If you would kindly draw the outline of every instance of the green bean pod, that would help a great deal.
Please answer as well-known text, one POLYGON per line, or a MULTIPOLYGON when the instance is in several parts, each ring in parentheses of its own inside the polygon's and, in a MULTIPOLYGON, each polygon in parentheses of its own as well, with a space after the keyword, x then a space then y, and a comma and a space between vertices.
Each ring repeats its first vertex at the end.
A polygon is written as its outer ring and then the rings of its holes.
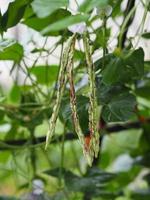
POLYGON ((95 77, 95 71, 94 66, 92 60, 90 49, 89 41, 87 32, 86 31, 83 35, 83 41, 85 53, 86 58, 87 68, 89 83, 89 97, 90 103, 88 113, 89 111, 89 128, 91 136, 92 144, 91 143, 91 148, 93 149, 95 157, 97 157, 99 152, 99 139, 98 124, 98 108, 96 94, 95 77))
POLYGON ((74 42, 73 42, 75 39, 75 33, 69 40, 67 44, 65 49, 64 50, 61 62, 59 74, 58 79, 58 88, 56 94, 56 98, 55 103, 53 109, 52 115, 49 122, 49 130, 46 137, 46 144, 45 149, 47 149, 48 145, 49 144, 52 137, 55 131, 56 123, 58 116, 59 111, 61 102, 63 95, 67 80, 66 69, 69 63, 70 63, 70 58, 72 61, 72 58, 70 56, 71 47, 74 42))
POLYGON ((75 130, 75 131, 77 134, 81 145, 83 150, 83 153, 89 165, 91 166, 93 161, 93 153, 90 148, 86 149, 85 146, 85 139, 80 126, 79 119, 77 112, 77 104, 75 91, 73 77, 73 57, 74 51, 74 47, 72 44, 71 48, 70 53, 71 60, 70 58, 67 68, 67 73, 70 86, 70 105, 72 113, 73 122, 75 130))

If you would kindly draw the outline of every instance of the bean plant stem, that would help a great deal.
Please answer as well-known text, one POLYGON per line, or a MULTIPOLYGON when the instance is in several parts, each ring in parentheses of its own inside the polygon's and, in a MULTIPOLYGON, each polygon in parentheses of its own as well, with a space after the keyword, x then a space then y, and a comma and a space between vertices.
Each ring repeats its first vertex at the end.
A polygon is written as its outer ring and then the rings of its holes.
POLYGON ((119 42, 119 47, 121 50, 122 45, 122 41, 124 32, 126 31, 126 27, 129 21, 133 15, 135 11, 137 6, 134 6, 130 11, 126 17, 126 18, 123 23, 120 30, 119 39, 118 44, 119 42))
POLYGON ((103 21, 103 30, 102 28, 103 32, 103 64, 102 68, 104 69, 105 65, 105 61, 106 51, 106 22, 107 20, 106 16, 104 16, 103 21))
POLYGON ((64 159, 64 155, 65 151, 64 152, 65 148, 64 149, 65 145, 65 137, 66 127, 64 123, 64 130, 61 143, 62 143, 61 146, 61 158, 60 163, 59 178, 59 184, 61 188, 63 175, 64 159))
POLYGON ((139 27, 136 34, 138 35, 138 37, 137 41, 135 45, 135 48, 137 46, 140 40, 141 36, 143 33, 143 31, 146 19, 148 12, 148 5, 150 4, 150 0, 147 0, 146 4, 145 5, 143 17, 139 27), (138 32, 140 32, 139 36, 138 33, 138 32))

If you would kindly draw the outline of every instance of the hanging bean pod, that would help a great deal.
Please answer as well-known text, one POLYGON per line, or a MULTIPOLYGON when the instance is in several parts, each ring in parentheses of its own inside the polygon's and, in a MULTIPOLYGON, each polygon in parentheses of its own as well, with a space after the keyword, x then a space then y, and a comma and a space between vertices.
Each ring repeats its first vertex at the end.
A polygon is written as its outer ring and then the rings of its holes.
POLYGON ((98 156, 99 148, 99 139, 98 124, 98 108, 96 96, 95 76, 95 72, 94 67, 92 60, 90 48, 88 36, 87 32, 86 31, 83 35, 83 41, 85 53, 86 58, 87 68, 89 83, 89 98, 90 102, 89 109, 89 127, 91 138, 91 147, 93 150, 96 158, 98 156))
POLYGON ((83 150, 84 155, 87 160, 88 163, 91 167, 93 160, 93 156, 91 151, 90 148, 88 148, 88 141, 85 145, 85 139, 86 139, 83 134, 80 126, 79 119, 77 112, 77 106, 75 90, 74 86, 73 75, 73 59, 74 47, 72 44, 70 52, 70 57, 69 62, 67 68, 67 73, 70 86, 70 105, 72 113, 74 127, 79 139, 81 145, 83 150), (85 146, 86 144, 87 146, 85 146))
POLYGON ((64 89, 67 81, 66 70, 67 67, 70 63, 70 59, 73 59, 70 56, 71 47, 73 42, 75 39, 75 33, 69 40, 67 44, 65 49, 64 50, 61 63, 60 68, 58 79, 58 88, 57 90, 55 103, 53 109, 52 115, 49 122, 49 130, 46 137, 46 144, 45 149, 47 149, 49 143, 54 133, 57 119, 58 117, 59 110, 61 102, 61 100, 63 96, 64 89))

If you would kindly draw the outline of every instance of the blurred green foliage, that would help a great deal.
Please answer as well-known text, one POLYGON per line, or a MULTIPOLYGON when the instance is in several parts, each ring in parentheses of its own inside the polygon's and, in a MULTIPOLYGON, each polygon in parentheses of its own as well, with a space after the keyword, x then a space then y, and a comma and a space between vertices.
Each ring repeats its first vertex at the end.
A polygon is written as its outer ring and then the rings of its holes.
MULTIPOLYGON (((133 45, 132 38, 128 38, 125 33, 129 28, 127 19, 131 20, 130 15, 134 10, 135 6, 131 7, 127 2, 127 10, 122 10, 122 0, 84 0, 82 4, 77 3, 78 9, 77 14, 72 14, 69 5, 69 0, 15 0, 9 4, 5 13, 0 15, 0 30, 1 34, 0 49, 0 60, 4 62, 11 61, 10 75, 16 70, 20 70, 26 75, 23 84, 19 84, 17 75, 14 80, 11 88, 7 91, 0 84, 0 200, 28 200, 32 199, 55 200, 150 200, 150 194, 150 83, 150 61, 144 61, 144 50, 133 45), (101 131, 101 148, 98 159, 94 161, 93 167, 89 168, 83 157, 82 150, 74 133, 69 98, 69 85, 66 86, 60 109, 54 138, 47 151, 45 151, 45 136, 49 127, 48 121, 51 115, 57 88, 57 80, 61 58, 61 53, 57 55, 59 62, 54 65, 49 64, 49 58, 57 48, 61 49, 72 34, 67 27, 80 22, 86 23, 89 32, 91 49, 93 55, 97 52, 103 52, 94 62, 96 77, 96 85, 97 101, 101 111, 100 125, 101 131), (7 30, 19 24, 23 25, 34 33, 38 32, 40 40, 44 40, 44 45, 38 46, 35 41, 31 39, 32 49, 26 54, 26 48, 21 41, 16 41, 7 37, 7 30), (122 24, 118 26, 119 30, 116 38, 112 37, 112 28, 106 26, 109 19, 116 22, 117 17, 121 17, 122 24), (125 44, 121 49, 117 44, 113 50, 109 47, 109 43, 112 39, 117 40, 121 32, 125 37, 125 44), (54 45, 48 40, 52 35, 57 41, 54 45), (38 187, 32 183, 36 180, 42 181, 38 187), (91 15, 95 7, 100 15, 91 15), (33 64, 27 61, 29 54, 33 59, 33 64), (93 26, 99 20, 98 27, 93 26), (39 59, 45 63, 40 65, 39 59), (115 127, 113 131, 109 131, 111 127, 115 127)), ((75 64, 74 75, 77 98, 77 110, 83 134, 88 134, 88 108, 89 104, 87 74, 85 56, 80 44, 76 49, 74 57, 75 64)), ((143 30, 133 37, 138 36, 146 41, 150 39, 150 32, 143 30)), ((145 13, 149 13, 149 4, 145 1, 141 1, 145 13)), ((77 39, 79 45, 82 40, 82 35, 78 34, 77 39)))

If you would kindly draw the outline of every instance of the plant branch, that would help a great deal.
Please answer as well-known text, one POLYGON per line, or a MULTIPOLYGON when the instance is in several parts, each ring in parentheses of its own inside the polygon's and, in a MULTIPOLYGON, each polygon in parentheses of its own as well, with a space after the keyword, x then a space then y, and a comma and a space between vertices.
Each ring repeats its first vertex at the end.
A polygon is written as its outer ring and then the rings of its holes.
POLYGON ((134 18, 134 14, 132 14, 130 15, 131 11, 132 13, 132 9, 135 14, 134 8, 135 4, 135 0, 128 0, 127 5, 127 6, 124 13, 125 13, 122 27, 123 27, 124 23, 126 25, 125 26, 122 34, 119 35, 119 46, 122 48, 126 47, 125 46, 126 38, 127 40, 127 35, 129 27, 131 24, 134 18), (129 18, 127 22, 128 23, 125 23, 126 21, 128 15, 129 17, 129 18), (121 36, 121 40, 120 38, 121 36))

